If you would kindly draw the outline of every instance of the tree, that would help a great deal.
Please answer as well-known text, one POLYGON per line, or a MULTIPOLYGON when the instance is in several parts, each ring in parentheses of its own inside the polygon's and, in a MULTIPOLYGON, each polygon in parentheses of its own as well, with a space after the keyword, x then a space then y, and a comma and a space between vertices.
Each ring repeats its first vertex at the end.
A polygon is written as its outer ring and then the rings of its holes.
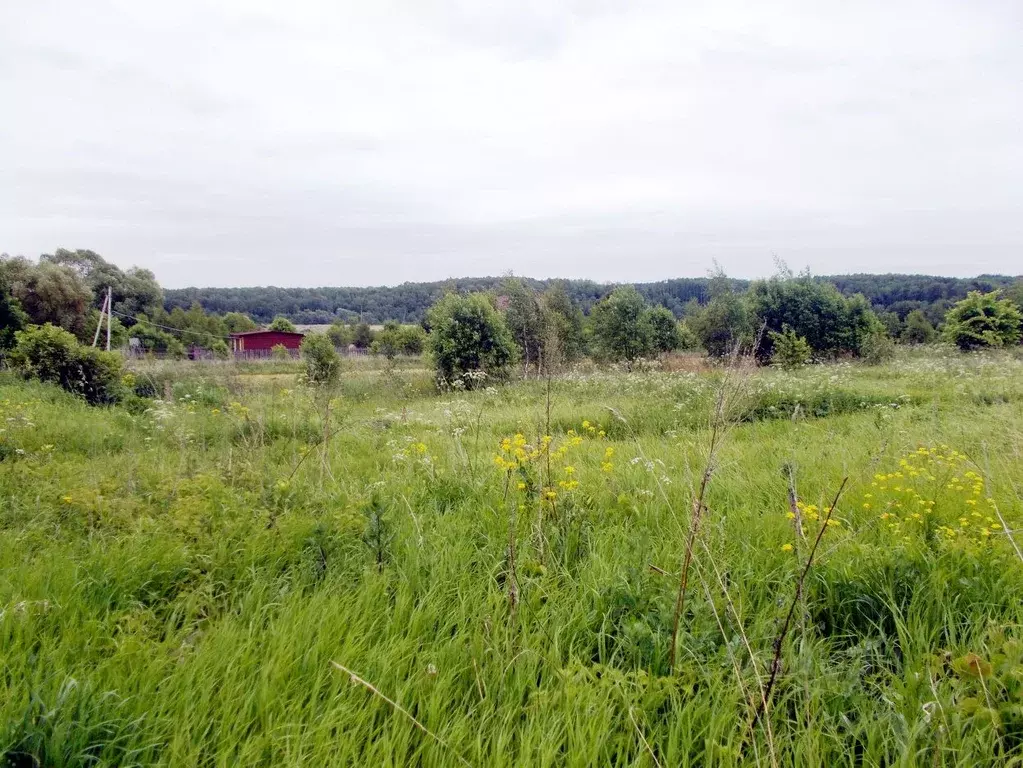
POLYGON ((460 382, 468 389, 478 384, 475 373, 481 372, 491 377, 503 378, 516 356, 514 341, 503 319, 485 294, 459 295, 450 292, 433 305, 426 316, 431 329, 429 343, 439 378, 449 384, 460 382))
POLYGON ((336 348, 345 349, 353 342, 354 335, 351 328, 340 321, 336 321, 327 329, 326 333, 336 348))
POLYGON ((878 318, 888 335, 893 338, 899 338, 903 333, 905 326, 904 322, 896 312, 887 310, 876 313, 878 318))
POLYGON ((424 351, 427 341, 427 335, 421 326, 415 325, 409 326, 402 326, 399 333, 399 346, 401 353, 410 356, 420 355, 424 351))
POLYGON ((652 329, 647 319, 647 303, 633 286, 625 286, 616 289, 595 305, 591 314, 592 331, 597 354, 606 360, 631 362, 638 358, 651 354, 654 349, 652 341, 652 329))
POLYGON ((375 335, 369 323, 361 322, 354 326, 352 337, 352 343, 359 349, 369 349, 374 341, 375 335))
POLYGON ((228 312, 222 317, 225 329, 229 333, 240 333, 255 330, 259 327, 248 315, 237 312, 228 312))
POLYGON ((848 299, 842 296, 833 285, 813 280, 808 274, 797 277, 782 275, 754 283, 749 292, 750 305, 757 324, 766 330, 756 350, 757 358, 763 361, 771 358, 775 336, 788 327, 808 342, 816 356, 833 357, 843 353, 858 354, 864 337, 881 326, 866 300, 861 296, 848 299))
POLYGON ((402 326, 393 321, 389 321, 381 331, 377 333, 371 349, 374 354, 382 354, 389 359, 393 359, 396 355, 417 355, 422 353, 426 339, 425 331, 419 326, 402 326))
POLYGON ((562 362, 572 362, 584 356, 586 351, 585 346, 583 314, 578 305, 572 301, 562 280, 552 284, 544 293, 541 298, 546 324, 548 340, 556 338, 562 362))
POLYGON ((0 353, 13 347, 15 343, 15 333, 22 329, 28 324, 29 320, 17 300, 10 292, 9 287, 4 276, 0 273, 0 353))
POLYGON ((392 321, 388 321, 377 335, 371 346, 371 351, 375 354, 382 354, 388 359, 392 359, 396 356, 401 353, 401 326, 396 322, 392 321))
POLYGON ((964 351, 992 347, 1000 347, 1015 344, 1020 340, 1021 312, 1009 299, 1000 299, 998 291, 987 293, 972 291, 967 297, 953 306, 946 316, 944 334, 946 339, 964 351))
POLYGON ((684 320, 678 323, 679 343, 679 350, 692 351, 700 348, 700 339, 687 321, 684 320))
POLYGON ((509 276, 500 285, 498 290, 507 303, 504 314, 506 323, 519 349, 523 365, 527 373, 532 365, 539 371, 544 355, 546 324, 542 305, 535 290, 526 286, 522 280, 509 276))
POLYGON ((34 264, 22 257, 0 261, 0 274, 6 281, 12 294, 33 324, 41 325, 49 323, 74 333, 80 338, 84 336, 89 308, 93 297, 91 290, 80 275, 71 268, 48 262, 34 264))
POLYGON ((902 332, 900 337, 903 343, 912 344, 926 344, 935 340, 936 331, 922 310, 916 309, 907 314, 902 332))
POLYGON ((293 323, 285 317, 279 315, 269 324, 269 330, 282 332, 295 333, 296 329, 293 323))
POLYGON ((333 343, 325 334, 309 334, 304 337, 300 348, 302 357, 306 362, 306 380, 311 384, 323 387, 329 387, 335 385, 340 377, 341 359, 333 343))
POLYGON ((660 353, 675 351, 681 347, 682 341, 678 323, 673 313, 666 308, 658 306, 647 310, 643 321, 649 326, 651 342, 653 350, 660 353))
POLYGON ((128 326, 134 323, 134 317, 142 313, 152 314, 163 306, 163 292, 151 271, 134 267, 124 271, 91 250, 71 250, 60 248, 52 254, 43 254, 40 258, 40 263, 49 263, 67 268, 80 276, 93 293, 95 307, 101 307, 107 288, 111 290, 112 304, 115 314, 119 314, 128 326))
POLYGON ((1023 314, 1023 278, 1018 278, 1011 285, 1004 289, 1004 298, 1010 300, 1023 314))
POLYGON ((712 357, 722 357, 728 355, 739 345, 747 343, 752 337, 752 323, 748 306, 744 298, 728 290, 713 297, 703 311, 693 318, 690 324, 700 343, 712 357))
POLYGON ((186 353, 185 347, 177 337, 151 324, 149 320, 145 315, 141 315, 138 322, 128 331, 129 344, 131 339, 136 339, 143 350, 153 353, 162 353, 174 358, 183 358, 186 353))

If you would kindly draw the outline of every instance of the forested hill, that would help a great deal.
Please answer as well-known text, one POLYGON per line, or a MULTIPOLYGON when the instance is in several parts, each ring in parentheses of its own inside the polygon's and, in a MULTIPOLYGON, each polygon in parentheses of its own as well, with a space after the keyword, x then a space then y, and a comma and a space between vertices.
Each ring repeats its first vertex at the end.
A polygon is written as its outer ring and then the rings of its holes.
MULTIPOLYGON (((187 308, 197 301, 206 310, 212 312, 243 312, 261 322, 268 322, 277 315, 283 315, 298 323, 329 323, 337 319, 352 320, 360 317, 368 323, 380 323, 390 319, 412 324, 421 321, 427 308, 447 291, 467 292, 496 290, 504 277, 480 277, 421 283, 406 283, 391 287, 280 288, 276 287, 170 289, 165 291, 165 305, 168 310, 178 307, 187 308)), ((957 278, 923 275, 859 274, 814 278, 834 283, 843 294, 863 293, 878 310, 892 311, 902 316, 919 307, 929 314, 943 314, 948 305, 974 290, 988 291, 1013 284, 1018 278, 986 274, 975 278, 957 278)), ((709 278, 681 278, 634 285, 650 303, 666 306, 679 316, 683 315, 686 303, 694 299, 702 303, 708 298, 709 278)), ((585 280, 561 280, 568 295, 586 311, 615 285, 585 280)), ((527 284, 541 290, 554 281, 526 279, 527 284)), ((743 291, 750 281, 734 280, 735 290, 743 291)))

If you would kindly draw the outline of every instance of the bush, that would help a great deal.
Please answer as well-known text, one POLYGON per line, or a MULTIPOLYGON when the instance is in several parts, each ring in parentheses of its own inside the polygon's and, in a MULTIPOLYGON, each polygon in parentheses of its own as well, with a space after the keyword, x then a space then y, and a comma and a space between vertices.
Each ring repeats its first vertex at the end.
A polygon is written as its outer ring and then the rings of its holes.
POLYGON ((16 346, 11 356, 12 366, 26 377, 55 384, 95 405, 115 403, 122 398, 122 361, 118 354, 80 345, 72 334, 50 324, 39 327, 33 327, 16 333, 16 346))
POLYGON ((650 309, 645 313, 644 321, 650 330, 651 343, 654 351, 664 353, 678 350, 681 346, 681 338, 678 323, 673 313, 665 307, 659 306, 650 309))
POLYGON ((684 351, 693 351, 700 348, 700 338, 685 320, 678 323, 678 332, 679 344, 678 349, 684 351))
POLYGON ((310 334, 305 337, 301 345, 301 354, 306 362, 306 373, 309 383, 322 386, 330 386, 336 384, 340 378, 341 360, 339 355, 330 338, 323 334, 310 334))
POLYGON ((381 354, 390 359, 400 354, 410 356, 422 354, 426 341, 426 333, 420 326, 401 326, 393 322, 388 322, 376 336, 370 347, 371 352, 377 355, 381 354))
POLYGON ((805 338, 797 335, 793 329, 787 327, 780 333, 770 331, 773 349, 771 360, 772 364, 787 370, 799 368, 811 362, 813 351, 805 338))
POLYGON ((876 330, 867 334, 862 340, 859 353, 865 362, 871 365, 878 365, 895 358, 895 345, 892 339, 882 330, 876 330))
POLYGON ((918 309, 911 311, 907 314, 901 336, 902 343, 910 344, 926 344, 934 341, 936 334, 935 329, 922 311, 918 309))
POLYGON ((225 341, 221 339, 217 339, 211 345, 210 349, 214 357, 219 360, 228 360, 231 356, 231 352, 225 341))
POLYGON ((700 343, 712 357, 723 357, 749 342, 753 335, 752 324, 747 303, 743 297, 729 291, 723 291, 717 295, 698 313, 692 317, 691 326, 700 343))
POLYGON ((382 354, 388 359, 392 359, 397 355, 403 352, 402 347, 402 330, 398 323, 392 321, 385 324, 384 327, 376 336, 370 347, 371 352, 376 355, 382 354))
POLYGON ((460 295, 449 293, 432 306, 428 312, 430 347, 439 378, 450 385, 459 382, 469 390, 485 380, 486 376, 499 377, 506 375, 509 367, 515 360, 516 350, 511 334, 504 321, 485 294, 460 295))
POLYGON ((164 331, 151 325, 148 320, 144 320, 131 327, 128 333, 129 339, 137 339, 139 343, 146 352, 165 353, 170 357, 180 359, 186 356, 185 347, 179 339, 164 331))
POLYGON ((972 290, 966 298, 956 304, 947 314, 944 332, 945 338, 965 351, 990 347, 1011 346, 1020 340, 1021 312, 1009 299, 999 299, 997 291, 984 294, 972 290))
POLYGON ((287 347, 282 344, 276 344, 271 349, 271 356, 273 360, 280 361, 285 361, 290 359, 291 355, 287 347))

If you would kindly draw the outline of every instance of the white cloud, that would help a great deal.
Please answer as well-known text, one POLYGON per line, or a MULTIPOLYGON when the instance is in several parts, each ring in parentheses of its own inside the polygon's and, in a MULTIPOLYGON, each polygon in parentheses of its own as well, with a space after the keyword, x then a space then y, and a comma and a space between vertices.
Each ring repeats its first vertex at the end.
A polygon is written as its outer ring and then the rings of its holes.
POLYGON ((770 272, 772 252, 823 273, 857 271, 1016 272, 1023 238, 1023 163, 1020 10, 1016 3, 748 2, 324 2, 187 1, 171 4, 44 0, 0 8, 0 180, 0 249, 31 255, 60 246, 93 248, 119 263, 150 266, 166 284, 369 284, 507 271, 624 280, 703 274, 714 257, 739 276, 770 272))

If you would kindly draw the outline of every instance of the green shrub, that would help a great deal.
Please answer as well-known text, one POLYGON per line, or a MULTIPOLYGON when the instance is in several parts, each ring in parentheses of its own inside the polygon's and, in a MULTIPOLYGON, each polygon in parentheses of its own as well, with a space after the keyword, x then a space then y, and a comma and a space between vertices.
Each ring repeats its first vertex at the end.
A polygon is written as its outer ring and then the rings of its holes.
POLYGON ((490 377, 504 377, 516 357, 516 348, 508 327, 487 296, 480 294, 459 295, 450 292, 432 306, 427 315, 431 327, 430 343, 439 379, 448 384, 458 384, 471 390, 490 377))
POLYGON ((214 357, 219 360, 226 360, 230 358, 231 354, 229 349, 225 341, 221 339, 217 339, 211 345, 210 349, 214 357))
POLYGON ((799 368, 811 362, 813 351, 805 338, 796 334, 792 328, 787 327, 780 333, 769 331, 771 337, 773 350, 771 360, 772 364, 787 370, 799 368))
POLYGON ((930 343, 935 340, 936 334, 935 329, 922 311, 918 309, 912 311, 907 314, 903 330, 900 337, 903 343, 912 344, 923 344, 930 343))
POLYGON ((282 344, 275 344, 271 350, 271 356, 273 360, 282 361, 289 360, 291 356, 287 347, 282 344))
POLYGON ((337 383, 340 377, 341 359, 330 338, 324 334, 310 334, 305 337, 301 346, 301 354, 306 363, 306 373, 309 383, 324 386, 333 385, 337 383))
POLYGON ((695 332, 685 320, 678 322, 679 350, 688 351, 696 350, 700 348, 700 340, 695 332))
POLYGON ((128 332, 128 337, 136 339, 146 352, 164 353, 169 357, 182 360, 186 355, 186 349, 180 340, 171 334, 151 325, 146 321, 135 324, 128 332))
POLYGON ((26 377, 56 384, 94 405, 109 404, 119 401, 122 395, 122 363, 120 355, 80 345, 72 334, 50 324, 17 332, 15 349, 11 356, 11 364, 26 377))
POLYGON ((663 353, 675 351, 681 347, 681 338, 678 323, 673 313, 665 307, 659 306, 648 309, 643 320, 650 330, 651 343, 654 351, 663 353))
POLYGON ((892 339, 883 330, 877 329, 865 335, 861 342, 859 353, 863 360, 870 365, 878 365, 893 359, 895 355, 895 345, 892 339))
POLYGON ((1019 309, 1008 299, 999 299, 997 291, 984 294, 972 290, 966 298, 956 304, 947 314, 944 334, 946 339, 965 351, 983 348, 1009 346, 1017 343, 1020 338, 1021 316, 1019 309))

